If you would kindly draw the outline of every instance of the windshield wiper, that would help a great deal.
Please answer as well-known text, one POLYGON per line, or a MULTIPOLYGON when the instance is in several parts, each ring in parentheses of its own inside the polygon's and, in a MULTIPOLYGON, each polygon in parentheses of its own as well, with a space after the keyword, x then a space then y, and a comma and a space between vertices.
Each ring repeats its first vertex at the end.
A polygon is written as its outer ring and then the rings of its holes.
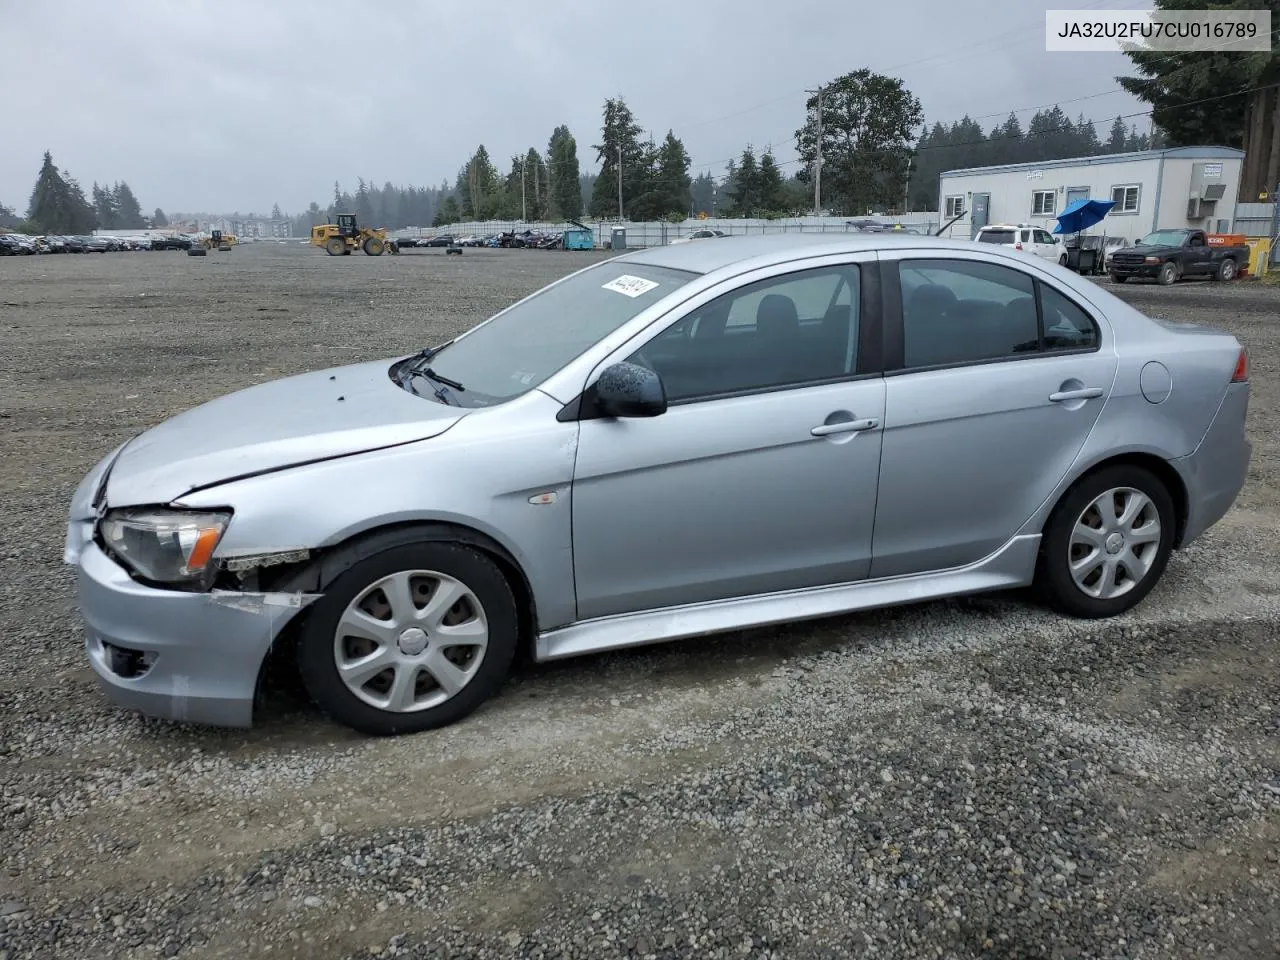
POLYGON ((431 391, 437 400, 447 405, 460 405, 456 399, 452 397, 447 388, 461 392, 465 392, 465 387, 458 381, 438 374, 427 364, 443 347, 425 349, 407 359, 400 368, 399 378, 403 386, 407 384, 409 378, 419 376, 439 384, 431 391))

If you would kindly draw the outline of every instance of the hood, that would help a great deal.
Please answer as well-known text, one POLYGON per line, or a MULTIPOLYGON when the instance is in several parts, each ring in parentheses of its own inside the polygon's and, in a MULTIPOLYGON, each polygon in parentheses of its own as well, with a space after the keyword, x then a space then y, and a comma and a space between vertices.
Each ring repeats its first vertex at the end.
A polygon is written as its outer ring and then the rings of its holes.
POLYGON ((191 409, 147 431, 125 445, 111 469, 106 490, 108 504, 114 506, 167 503, 194 489, 248 475, 429 438, 443 433, 469 411, 408 393, 389 378, 388 371, 395 358, 310 372, 249 387, 191 409))

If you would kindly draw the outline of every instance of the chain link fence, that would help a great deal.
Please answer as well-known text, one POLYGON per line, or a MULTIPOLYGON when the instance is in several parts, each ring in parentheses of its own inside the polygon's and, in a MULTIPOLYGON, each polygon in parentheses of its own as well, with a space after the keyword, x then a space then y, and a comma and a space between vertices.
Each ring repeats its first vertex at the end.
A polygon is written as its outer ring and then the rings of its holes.
MULTIPOLYGON (((930 235, 939 227, 937 212, 921 212, 892 217, 803 217, 779 219, 757 219, 723 218, 691 219, 676 223, 664 221, 628 221, 583 219, 580 223, 593 230, 598 248, 609 245, 614 227, 625 229, 627 248, 661 246, 703 230, 716 230, 732 236, 786 233, 835 233, 856 232, 858 228, 855 224, 872 220, 886 225, 899 224, 922 235, 930 235)), ((393 233, 398 237, 430 237, 448 234, 457 237, 485 237, 506 232, 522 233, 526 230, 554 233, 576 228, 573 223, 544 221, 534 222, 491 220, 479 222, 462 222, 436 228, 406 228, 393 233)))

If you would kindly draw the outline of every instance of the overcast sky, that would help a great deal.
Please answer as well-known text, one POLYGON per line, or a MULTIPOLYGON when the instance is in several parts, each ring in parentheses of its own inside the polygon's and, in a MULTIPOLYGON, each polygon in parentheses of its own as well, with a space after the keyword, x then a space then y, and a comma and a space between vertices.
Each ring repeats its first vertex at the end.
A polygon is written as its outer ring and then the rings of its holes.
POLYGON ((1100 121, 1101 136, 1113 117, 1146 109, 1118 89, 1114 76, 1132 71, 1119 53, 1046 53, 1044 9, 1147 9, 1143 0, 892 0, 644 0, 638 3, 496 2, 433 0, 221 0, 191 4, 158 0, 0 0, 0 201, 24 212, 44 149, 87 188, 94 181, 127 180, 146 210, 267 213, 276 201, 287 214, 331 198, 334 179, 354 190, 356 178, 422 186, 450 180, 480 142, 502 170, 531 144, 544 152, 553 127, 566 122, 577 139, 583 172, 594 170, 603 99, 619 94, 659 140, 670 127, 683 139, 698 171, 716 173, 749 142, 793 162, 793 132, 803 121, 805 89, 864 66, 900 78, 921 101, 928 122, 972 116, 988 129, 1013 109, 1025 123, 1037 107, 1054 104, 1100 121))

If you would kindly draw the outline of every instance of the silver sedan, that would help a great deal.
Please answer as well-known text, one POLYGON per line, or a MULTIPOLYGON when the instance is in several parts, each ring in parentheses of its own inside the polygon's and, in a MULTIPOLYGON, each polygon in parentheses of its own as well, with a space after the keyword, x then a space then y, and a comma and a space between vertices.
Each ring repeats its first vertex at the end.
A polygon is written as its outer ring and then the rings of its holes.
POLYGON ((1252 449, 1244 430, 1249 393, 1246 353, 1230 334, 1150 319, 1076 273, 1022 253, 950 240, 888 235, 777 236, 667 246, 626 254, 585 268, 525 298, 455 339, 413 355, 302 374, 230 394, 152 428, 112 451, 84 478, 71 503, 65 560, 76 568, 89 660, 113 701, 159 717, 248 726, 264 661, 270 650, 290 653, 311 696, 335 720, 374 735, 419 731, 460 720, 497 691, 521 646, 541 660, 889 605, 1036 584, 1047 602, 1069 617, 1109 617, 1133 608, 1153 588, 1171 555, 1224 516, 1242 487, 1252 449))

